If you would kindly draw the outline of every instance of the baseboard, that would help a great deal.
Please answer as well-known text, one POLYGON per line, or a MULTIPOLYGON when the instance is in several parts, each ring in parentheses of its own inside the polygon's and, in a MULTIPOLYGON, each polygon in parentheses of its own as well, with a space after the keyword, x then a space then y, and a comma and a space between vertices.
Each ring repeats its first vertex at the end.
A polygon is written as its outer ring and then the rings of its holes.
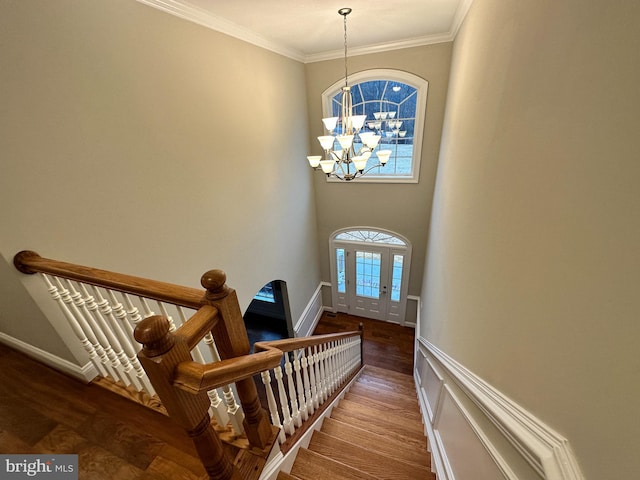
POLYGON ((445 480, 455 480, 455 478, 500 479, 515 480, 537 476, 546 480, 584 480, 576 459, 567 440, 549 426, 419 335, 416 342, 415 368, 414 374, 426 429, 430 439, 434 467, 439 478, 445 480))
POLYGON ((88 383, 98 375, 96 368, 89 362, 81 367, 73 363, 13 337, 1 332, 0 333, 0 342, 38 361, 65 374, 78 379, 86 383, 88 383))
POLYGON ((296 337, 304 337, 312 335, 312 334, 318 323, 324 310, 322 302, 322 291, 323 283, 320 283, 315 291, 297 323, 294 325, 294 332, 296 337))

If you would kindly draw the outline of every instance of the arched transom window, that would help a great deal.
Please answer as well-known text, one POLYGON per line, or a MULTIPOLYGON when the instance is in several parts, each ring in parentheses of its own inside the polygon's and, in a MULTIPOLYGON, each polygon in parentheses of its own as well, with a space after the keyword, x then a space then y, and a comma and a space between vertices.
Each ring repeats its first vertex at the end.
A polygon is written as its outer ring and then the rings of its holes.
MULTIPOLYGON (((349 81, 353 102, 353 114, 368 116, 362 131, 373 132, 382 136, 379 148, 391 150, 392 154, 386 166, 372 169, 358 181, 381 182, 418 182, 428 82, 407 72, 384 69, 376 69, 349 75, 349 81)), ((324 117, 340 116, 343 79, 333 85, 323 93, 324 117)), ((373 155, 366 168, 378 163, 373 155)), ((357 148, 361 146, 357 136, 354 142, 357 148)))

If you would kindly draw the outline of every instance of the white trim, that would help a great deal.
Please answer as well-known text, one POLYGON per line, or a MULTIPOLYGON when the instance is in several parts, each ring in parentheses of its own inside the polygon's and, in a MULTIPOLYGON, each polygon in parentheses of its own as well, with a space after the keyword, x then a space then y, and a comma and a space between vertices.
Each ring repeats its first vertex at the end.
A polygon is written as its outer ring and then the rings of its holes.
MULTIPOLYGON (((422 46, 443 43, 451 42, 456 38, 450 33, 444 33, 425 36, 404 40, 392 42, 369 45, 358 47, 349 47, 349 57, 363 55, 372 54, 402 49, 422 46)), ((340 50, 334 50, 305 56, 305 63, 311 63, 328 60, 344 58, 344 49, 340 50)))
POLYGON ((91 382, 94 378, 98 376, 98 372, 94 365, 89 362, 81 367, 65 359, 59 357, 41 349, 1 332, 0 333, 0 342, 21 352, 28 356, 37 360, 46 365, 63 373, 87 383, 91 382))
MULTIPOLYGON (((361 183, 418 183, 422 158, 422 146, 425 138, 426 112, 429 82, 425 79, 412 73, 395 69, 377 68, 365 70, 348 75, 349 84, 353 86, 364 81, 381 80, 388 80, 395 81, 409 85, 417 90, 417 96, 413 142, 412 174, 403 176, 397 175, 384 176, 380 175, 365 175, 356 179, 361 183)), ((323 117, 332 116, 332 98, 341 91, 345 81, 343 77, 323 91, 321 95, 323 117)), ((325 180, 329 183, 343 183, 339 179, 328 177, 325 180)))
POLYGON ((478 407, 531 466, 546 480, 584 480, 576 459, 568 440, 525 409, 510 399, 425 339, 417 336, 416 351, 420 344, 439 364, 463 391, 478 407))
POLYGON ((309 302, 305 308, 301 316, 296 323, 294 327, 294 335, 297 337, 304 337, 309 336, 312 334, 320 319, 324 310, 321 291, 325 285, 322 281, 316 289, 309 302))
POLYGON ((273 42, 258 34, 242 26, 197 7, 182 2, 178 0, 137 0, 138 2, 211 29, 284 56, 301 62, 305 62, 305 55, 297 50, 291 49, 281 44, 273 42))
MULTIPOLYGON (((344 50, 335 50, 313 54, 305 54, 300 51, 272 41, 242 26, 204 10, 179 0, 137 0, 138 2, 211 29, 304 63, 311 63, 328 60, 343 58, 344 50)), ((464 0, 459 6, 455 14, 451 30, 446 33, 423 36, 399 41, 349 48, 349 56, 364 55, 454 41, 458 31, 471 5, 474 0, 464 0)))
POLYGON ((279 472, 282 471, 289 473, 291 469, 300 448, 307 448, 310 442, 312 436, 315 431, 320 429, 325 418, 329 417, 333 409, 349 390, 352 385, 359 377, 362 373, 362 368, 342 390, 337 396, 295 444, 295 446, 284 455, 280 454, 275 456, 272 461, 265 466, 258 480, 275 480, 279 472))

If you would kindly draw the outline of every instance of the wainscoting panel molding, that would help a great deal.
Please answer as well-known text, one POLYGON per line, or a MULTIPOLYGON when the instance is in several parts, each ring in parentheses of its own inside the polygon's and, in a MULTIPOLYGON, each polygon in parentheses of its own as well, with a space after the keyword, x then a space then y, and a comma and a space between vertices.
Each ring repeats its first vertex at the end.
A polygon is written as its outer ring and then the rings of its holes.
POLYGON ((539 419, 474 374, 417 333, 414 377, 416 382, 426 430, 431 439, 430 446, 437 475, 444 480, 495 480, 503 478, 509 480, 585 480, 567 440, 539 419))
POLYGON ((311 336, 320 319, 324 310, 322 299, 322 288, 325 284, 321 282, 317 288, 298 321, 294 327, 295 337, 302 337, 311 336))

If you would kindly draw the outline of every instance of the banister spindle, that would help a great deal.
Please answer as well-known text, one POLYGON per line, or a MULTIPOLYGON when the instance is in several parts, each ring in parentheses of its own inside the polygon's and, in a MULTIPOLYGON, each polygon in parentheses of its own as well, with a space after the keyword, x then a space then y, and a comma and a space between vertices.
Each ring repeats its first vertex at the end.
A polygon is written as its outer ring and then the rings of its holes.
POLYGON ((106 369, 101 362, 98 354, 86 335, 82 328, 71 312, 63 301, 57 288, 46 274, 41 274, 41 276, 45 282, 49 293, 52 299, 58 304, 64 315, 69 325, 85 350, 88 354, 91 361, 101 375, 105 376, 109 375, 106 369))
MULTIPOLYGON (((129 363, 135 371, 137 377, 141 379, 146 388, 147 393, 154 396, 155 392, 137 357, 137 347, 134 348, 132 337, 132 330, 129 336, 123 329, 122 322, 118 320, 114 314, 114 310, 109 302, 103 295, 98 287, 92 285, 92 290, 96 299, 96 304, 100 312, 119 340, 124 351, 118 353, 120 360, 123 365, 129 363)), ((115 298, 113 295, 109 298, 115 298)))
POLYGON ((311 395, 313 410, 314 412, 319 406, 319 397, 318 392, 319 392, 316 373, 318 368, 317 361, 317 353, 314 353, 314 349, 310 346, 308 349, 308 357, 307 355, 309 369, 309 373, 311 388, 311 395))
MULTIPOLYGON (((309 418, 308 417, 307 403, 305 399, 305 392, 301 374, 301 363, 296 351, 292 352, 293 358, 293 366, 295 374, 296 380, 296 387, 298 394, 298 403, 300 416, 304 422, 309 418)), ((303 356, 305 351, 302 351, 303 356)))
POLYGON ((286 374, 289 400, 291 407, 291 412, 293 421, 295 428, 301 427, 301 421, 300 410, 298 402, 296 390, 294 385, 293 374, 293 369, 289 358, 289 354, 285 353, 284 357, 285 361, 285 372, 286 374))
POLYGON ((184 428, 192 439, 210 480, 242 480, 239 472, 226 455, 221 440, 211 425, 208 413, 209 401, 206 393, 195 395, 183 391, 173 386, 173 376, 177 365, 183 362, 192 361, 188 346, 170 332, 168 319, 160 316, 151 316, 141 321, 136 327, 134 335, 136 340, 143 344, 143 349, 138 355, 141 362, 170 417, 184 428))
POLYGON ((279 428, 279 432, 278 437, 281 443, 285 441, 286 437, 280 418, 273 390, 271 383, 271 379, 270 370, 265 371, 261 372, 261 378, 265 388, 271 419, 273 425, 279 428))
MULTIPOLYGON (((222 387, 224 402, 220 401, 217 392, 213 390, 210 396, 212 409, 215 411, 215 418, 219 425, 224 426, 230 422, 235 433, 239 435, 243 433, 244 429, 243 425, 244 417, 244 413, 237 403, 233 391, 229 384, 222 387)), ((208 348, 214 362, 220 361, 220 356, 217 350, 212 334, 209 332, 204 336, 204 341, 208 348)))

